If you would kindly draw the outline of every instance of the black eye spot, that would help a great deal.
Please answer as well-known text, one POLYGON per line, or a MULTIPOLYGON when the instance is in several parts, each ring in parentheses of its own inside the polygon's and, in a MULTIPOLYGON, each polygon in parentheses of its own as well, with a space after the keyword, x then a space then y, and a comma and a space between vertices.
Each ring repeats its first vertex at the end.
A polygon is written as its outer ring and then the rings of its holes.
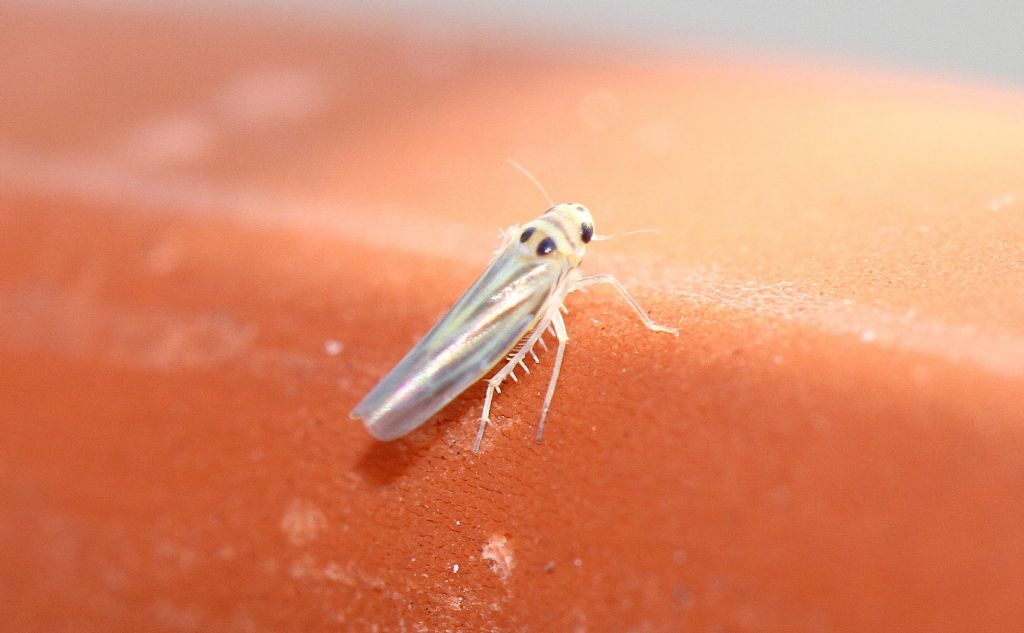
POLYGON ((592 224, 584 223, 581 228, 581 238, 584 243, 589 243, 593 236, 594 228, 592 224))
POLYGON ((551 253, 555 250, 556 246, 554 240, 550 237, 545 237, 538 245, 536 251, 537 255, 543 256, 551 253))
POLYGON ((523 231, 520 237, 520 242, 523 243, 527 242, 535 231, 535 227, 529 227, 523 231))

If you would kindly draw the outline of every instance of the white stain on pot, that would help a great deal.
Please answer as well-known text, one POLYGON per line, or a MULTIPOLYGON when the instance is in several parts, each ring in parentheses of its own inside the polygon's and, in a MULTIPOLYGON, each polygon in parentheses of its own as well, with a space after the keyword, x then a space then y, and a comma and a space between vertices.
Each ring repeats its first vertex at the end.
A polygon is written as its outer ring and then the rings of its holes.
POLYGON ((492 535, 483 546, 481 556, 487 562, 490 568, 500 579, 504 580, 508 579, 515 565, 513 550, 506 537, 502 535, 492 535))
POLYGON ((280 521, 280 527, 291 544, 298 546, 307 544, 317 539, 327 526, 327 519, 324 513, 311 503, 300 499, 295 499, 287 507, 280 521))

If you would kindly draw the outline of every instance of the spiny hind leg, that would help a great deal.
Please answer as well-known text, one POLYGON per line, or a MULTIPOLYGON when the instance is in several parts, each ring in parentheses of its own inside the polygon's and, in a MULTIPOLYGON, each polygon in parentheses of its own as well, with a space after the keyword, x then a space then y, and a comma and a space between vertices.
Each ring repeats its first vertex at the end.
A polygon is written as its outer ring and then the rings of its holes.
POLYGON ((479 452, 487 425, 490 421, 489 414, 495 392, 500 393, 500 385, 510 376, 515 379, 513 371, 517 365, 521 365, 528 372, 523 361, 527 353, 532 353, 533 346, 539 341, 543 344, 542 337, 552 319, 548 318, 539 323, 520 348, 493 377, 487 380, 487 389, 477 434, 472 449, 475 454, 479 452))
POLYGON ((605 283, 613 286, 646 326, 650 330, 669 333, 678 336, 679 330, 673 327, 657 324, 650 318, 635 299, 629 293, 617 278, 610 274, 599 274, 580 278, 570 288, 570 292, 582 289, 596 284, 605 283))
POLYGON ((543 435, 546 419, 556 386, 568 338, 567 331, 562 316, 559 312, 555 311, 552 322, 558 343, 555 360, 545 399, 542 408, 536 434, 536 441, 541 442, 543 435))
POLYGON ((473 453, 479 453, 486 428, 489 422, 489 413, 495 391, 500 392, 500 386, 501 380, 495 380, 498 376, 497 374, 487 381, 487 389, 477 434, 472 447, 473 453))

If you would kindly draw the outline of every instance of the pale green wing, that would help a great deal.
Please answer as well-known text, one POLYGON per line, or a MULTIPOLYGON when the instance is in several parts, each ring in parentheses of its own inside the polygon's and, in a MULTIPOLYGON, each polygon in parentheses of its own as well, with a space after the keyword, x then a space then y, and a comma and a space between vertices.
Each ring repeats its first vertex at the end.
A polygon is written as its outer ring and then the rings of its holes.
POLYGON ((351 417, 362 419, 369 432, 379 440, 391 440, 406 434, 423 423, 470 386, 481 379, 534 327, 547 301, 567 270, 563 263, 553 259, 530 257, 511 243, 506 246, 458 301, 427 334, 380 382, 352 411, 351 417))

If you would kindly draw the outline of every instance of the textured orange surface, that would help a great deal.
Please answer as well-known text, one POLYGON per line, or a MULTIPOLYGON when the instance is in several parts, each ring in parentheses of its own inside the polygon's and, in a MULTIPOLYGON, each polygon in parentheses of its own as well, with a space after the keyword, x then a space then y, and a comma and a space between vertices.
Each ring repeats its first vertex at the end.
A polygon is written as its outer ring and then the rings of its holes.
POLYGON ((897 77, 688 57, 655 57, 492 37, 403 26, 306 25, 238 18, 5 10, 0 15, 0 622, 10 631, 1006 631, 1021 622, 1024 554, 1024 96, 897 77), (497 229, 536 216, 545 204, 505 157, 530 166, 557 199, 587 203, 601 233, 656 226, 662 232, 593 245, 584 270, 619 274, 656 320, 682 328, 680 338, 651 334, 606 290, 570 297, 568 352, 543 445, 531 441, 551 360, 499 396, 481 455, 469 452, 484 388, 472 388, 422 429, 395 443, 375 443, 346 413, 473 280, 497 244, 497 229))

